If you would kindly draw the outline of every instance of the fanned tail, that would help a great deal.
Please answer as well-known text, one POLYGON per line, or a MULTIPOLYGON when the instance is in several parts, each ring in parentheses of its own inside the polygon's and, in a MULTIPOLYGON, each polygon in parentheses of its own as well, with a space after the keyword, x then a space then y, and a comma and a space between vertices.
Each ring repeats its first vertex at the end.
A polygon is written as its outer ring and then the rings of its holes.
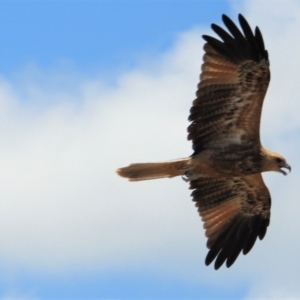
POLYGON ((131 164, 127 167, 121 168, 116 171, 118 175, 129 179, 129 181, 137 181, 154 179, 165 178, 169 178, 184 175, 190 168, 190 158, 180 159, 176 160, 157 163, 139 163, 131 164))

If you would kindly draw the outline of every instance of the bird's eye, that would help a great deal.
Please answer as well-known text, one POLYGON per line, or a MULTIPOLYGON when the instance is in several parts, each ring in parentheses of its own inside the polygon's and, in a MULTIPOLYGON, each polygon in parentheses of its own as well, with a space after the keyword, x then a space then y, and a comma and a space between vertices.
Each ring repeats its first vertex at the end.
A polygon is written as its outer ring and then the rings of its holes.
POLYGON ((279 163, 283 162, 282 161, 282 159, 278 158, 276 158, 276 162, 279 163))

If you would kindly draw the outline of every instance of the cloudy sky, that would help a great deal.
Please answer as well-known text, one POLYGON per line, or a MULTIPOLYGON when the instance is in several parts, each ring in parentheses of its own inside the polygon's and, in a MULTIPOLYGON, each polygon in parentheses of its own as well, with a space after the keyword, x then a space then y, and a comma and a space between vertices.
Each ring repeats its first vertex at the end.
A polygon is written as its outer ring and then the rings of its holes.
POLYGON ((299 217, 300 135, 299 54, 300 2, 295 0, 196 1, 172 0, 105 0, 99 1, 0 1, 0 8, 0 254, 0 299, 89 298, 186 298, 213 299, 299 298, 300 242, 299 217), (191 145, 186 139, 187 117, 196 89, 203 52, 202 34, 212 34, 211 22, 221 25, 221 13, 225 13, 237 22, 237 13, 243 13, 253 28, 257 24, 262 31, 271 61, 271 84, 264 104, 261 135, 264 146, 284 155, 294 170, 287 178, 277 174, 268 174, 264 177, 272 195, 272 212, 271 225, 264 240, 258 242, 247 256, 242 255, 230 269, 222 268, 218 271, 204 265, 207 248, 201 221, 191 200, 188 185, 179 178, 132 183, 116 176, 115 169, 133 162, 156 161, 188 156, 192 153, 191 145))

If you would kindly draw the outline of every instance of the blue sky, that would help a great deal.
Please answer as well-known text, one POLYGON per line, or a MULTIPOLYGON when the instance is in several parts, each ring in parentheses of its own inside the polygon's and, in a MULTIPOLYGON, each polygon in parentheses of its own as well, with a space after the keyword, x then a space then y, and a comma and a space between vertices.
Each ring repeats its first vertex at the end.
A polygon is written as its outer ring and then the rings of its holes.
POLYGON ((109 0, 103 1, 0 1, 0 141, 0 181, 2 185, 0 208, 0 262, 0 299, 103 298, 180 298, 213 299, 296 298, 300 295, 297 270, 300 266, 296 258, 300 248, 298 231, 289 229, 298 227, 297 181, 300 164, 298 153, 300 125, 298 114, 300 107, 297 84, 300 47, 297 30, 300 20, 300 4, 296 1, 274 0, 277 5, 269 5, 269 1, 249 0, 241 1, 109 0), (262 139, 268 147, 283 154, 294 168, 291 175, 283 178, 275 174, 265 178, 273 197, 271 226, 264 241, 258 242, 249 255, 240 257, 232 268, 215 271, 203 264, 206 253, 204 232, 186 184, 180 179, 155 181, 132 184, 116 176, 114 170, 129 163, 141 161, 157 161, 191 155, 191 145, 186 140, 187 115, 195 93, 201 63, 203 42, 201 34, 211 34, 210 23, 221 23, 221 14, 226 13, 236 21, 238 12, 243 13, 253 27, 259 25, 270 53, 272 70, 272 81, 264 108, 262 124, 262 139), (282 47, 292 43, 294 47, 282 47))
POLYGON ((149 0, 137 1, 133 0, 123 1, 115 0, 107 1, 78 1, 4 1, 0 2, 1 25, 0 34, 2 45, 0 54, 3 58, 1 70, 6 74, 27 64, 33 62, 44 68, 49 68, 56 64, 59 60, 64 59, 72 61, 77 69, 88 72, 100 72, 121 65, 129 67, 136 62, 136 56, 146 53, 159 53, 171 47, 174 42, 175 34, 201 24, 206 24, 212 20, 217 20, 221 13, 228 13, 230 9, 226 1, 167 1, 153 1, 149 0))

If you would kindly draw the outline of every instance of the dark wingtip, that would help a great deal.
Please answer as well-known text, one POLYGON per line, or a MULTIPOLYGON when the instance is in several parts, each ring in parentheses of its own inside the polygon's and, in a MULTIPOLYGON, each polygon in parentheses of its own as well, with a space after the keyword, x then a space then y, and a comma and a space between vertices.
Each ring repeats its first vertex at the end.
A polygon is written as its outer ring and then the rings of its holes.
POLYGON ((205 261, 205 265, 208 266, 210 265, 217 255, 218 253, 219 252, 215 253, 211 250, 210 250, 207 255, 205 261))
POLYGON ((207 43, 208 38, 210 38, 210 36, 206 35, 202 35, 202 37, 207 43))
POLYGON ((245 17, 240 13, 238 15, 238 20, 240 25, 240 29, 226 14, 222 14, 222 19, 227 29, 226 30, 219 26, 213 23, 211 26, 212 30, 217 33, 221 40, 205 35, 202 36, 204 39, 217 53, 235 63, 250 59, 254 61, 259 62, 263 59, 267 61, 265 64, 269 65, 268 58, 268 53, 265 49, 263 38, 261 33, 257 26, 254 31, 254 33, 245 17))
POLYGON ((228 258, 226 262, 226 267, 229 268, 233 265, 237 258, 239 254, 238 252, 238 255, 235 255, 237 256, 231 259, 228 258))
POLYGON ((223 14, 222 15, 222 21, 225 23, 227 20, 231 20, 227 15, 223 14))
POLYGON ((225 260, 223 261, 222 262, 217 264, 216 261, 214 267, 215 270, 219 270, 222 266, 224 264, 225 260))
POLYGON ((244 16, 240 13, 238 14, 239 22, 242 18, 242 20, 246 20, 244 16))

